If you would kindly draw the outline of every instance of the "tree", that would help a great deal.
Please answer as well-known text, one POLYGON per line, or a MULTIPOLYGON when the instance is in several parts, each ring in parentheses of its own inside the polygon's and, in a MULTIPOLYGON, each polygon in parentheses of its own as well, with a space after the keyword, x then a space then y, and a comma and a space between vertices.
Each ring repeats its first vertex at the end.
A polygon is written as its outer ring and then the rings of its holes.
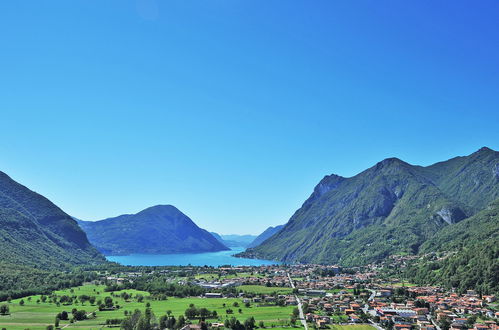
POLYGON ((176 327, 176 328, 180 329, 181 328, 185 325, 185 317, 182 315, 180 315, 177 322, 176 327))
POLYGON ((290 318, 290 322, 293 327, 297 324, 296 323, 297 320, 295 316, 291 316, 290 318))
POLYGON ((68 313, 65 311, 63 311, 59 313, 56 315, 56 319, 57 318, 60 320, 67 320, 68 318, 68 313))
POLYGON ((451 323, 447 317, 442 318, 439 322, 439 325, 442 330, 448 330, 450 327, 451 323))
POLYGON ((199 315, 204 318, 208 317, 212 314, 211 313, 207 308, 202 308, 198 310, 199 315))
POLYGON ((75 320, 79 321, 83 320, 87 318, 86 313, 86 311, 84 310, 77 310, 73 315, 75 320))
POLYGON ((184 313, 187 318, 191 319, 195 318, 198 314, 198 312, 197 308, 193 305, 192 306, 186 309, 184 313))
POLYGON ((107 297, 104 299, 104 303, 106 307, 107 308, 112 308, 113 306, 113 301, 111 297, 107 297))
POLYGON ((250 330, 255 328, 255 321, 254 317, 249 317, 251 318, 246 319, 244 323, 244 326, 246 330, 250 330))
POLYGON ((56 316, 54 324, 56 328, 58 328, 60 323, 60 319, 57 317, 56 316))
POLYGON ((0 315, 8 315, 9 313, 9 306, 6 304, 2 304, 0 307, 0 315))
POLYGON ((25 303, 23 299, 22 298, 19 302, 19 304, 20 306, 24 306, 25 303))
POLYGON ((164 329, 169 328, 168 325, 168 317, 166 315, 162 315, 159 320, 159 324, 161 329, 164 329))
POLYGON ((259 328, 265 328, 265 325, 263 321, 259 321, 259 328))
POLYGON ((136 309, 132 314, 123 321, 121 327, 126 330, 132 330, 136 329, 142 314, 140 311, 141 310, 136 309))

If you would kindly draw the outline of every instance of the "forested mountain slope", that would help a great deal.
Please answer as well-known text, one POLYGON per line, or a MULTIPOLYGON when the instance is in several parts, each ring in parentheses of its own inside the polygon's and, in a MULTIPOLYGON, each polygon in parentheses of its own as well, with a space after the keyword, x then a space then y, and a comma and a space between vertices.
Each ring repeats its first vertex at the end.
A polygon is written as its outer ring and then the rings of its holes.
POLYGON ((444 228, 432 238, 422 245, 421 252, 426 255, 406 272, 410 279, 418 283, 431 284, 441 284, 459 289, 462 293, 467 289, 475 289, 482 293, 499 293, 499 288, 499 199, 492 203, 484 210, 469 218, 462 221, 455 225, 444 228))
POLYGON ((326 176, 315 188, 313 193, 295 213, 281 231, 253 249, 248 249, 242 256, 276 259, 291 262, 338 263, 344 265, 360 265, 383 259, 391 254, 404 253, 414 254, 419 252, 421 246, 443 228, 452 226, 482 209, 499 196, 499 153, 487 148, 483 148, 468 156, 456 158, 427 167, 414 166, 395 158, 386 159, 372 167, 351 178, 345 178, 335 175, 326 176))
POLYGON ((198 227, 192 220, 172 205, 158 205, 146 209, 136 214, 129 214, 94 222, 88 221, 79 221, 80 225, 87 234, 91 242, 103 253, 109 255, 124 255, 137 253, 156 254, 209 252, 228 250, 226 246, 221 243, 207 231, 198 227))
POLYGON ((4 173, 0 171, 0 262, 4 271, 9 267, 5 264, 17 264, 46 269, 59 268, 73 265, 104 262, 104 258, 89 242, 86 235, 72 218, 43 196, 30 190, 24 186, 16 182, 4 173))

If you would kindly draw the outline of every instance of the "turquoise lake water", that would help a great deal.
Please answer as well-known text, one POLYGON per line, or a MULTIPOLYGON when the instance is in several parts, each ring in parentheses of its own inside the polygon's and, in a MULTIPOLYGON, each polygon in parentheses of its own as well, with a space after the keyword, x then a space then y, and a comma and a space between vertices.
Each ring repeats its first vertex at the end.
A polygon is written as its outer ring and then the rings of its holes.
POLYGON ((204 266, 204 265, 216 267, 224 265, 241 266, 254 266, 280 264, 278 261, 274 261, 257 259, 237 258, 231 255, 244 251, 244 248, 232 248, 232 250, 226 251, 204 253, 188 254, 164 254, 160 255, 142 254, 134 254, 126 256, 107 256, 107 260, 119 263, 123 265, 140 266, 185 266, 189 265, 198 266, 204 266))

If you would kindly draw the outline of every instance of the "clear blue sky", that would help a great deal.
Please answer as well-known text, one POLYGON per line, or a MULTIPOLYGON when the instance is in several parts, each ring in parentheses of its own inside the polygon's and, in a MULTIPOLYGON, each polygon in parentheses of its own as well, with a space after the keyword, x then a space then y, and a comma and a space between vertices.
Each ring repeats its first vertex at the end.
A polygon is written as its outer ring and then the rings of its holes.
POLYGON ((499 150, 499 2, 495 0, 472 1, 445 1, 217 0, 209 1, 173 0, 155 1, 91 0, 31 1, 13 0, 0 2, 0 169, 34 190, 46 196, 70 214, 90 221, 137 211, 155 204, 174 204, 203 228, 224 233, 259 233, 268 226, 284 223, 309 195, 318 181, 326 174, 335 173, 349 177, 387 157, 399 157, 411 163, 424 165, 459 155, 466 155, 485 145, 499 150))

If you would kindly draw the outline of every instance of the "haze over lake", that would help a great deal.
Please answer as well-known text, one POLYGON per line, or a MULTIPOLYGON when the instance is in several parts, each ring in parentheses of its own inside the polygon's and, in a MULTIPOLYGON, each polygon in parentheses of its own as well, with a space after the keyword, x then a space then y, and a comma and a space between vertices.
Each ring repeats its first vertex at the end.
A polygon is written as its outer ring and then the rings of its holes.
POLYGON ((108 260, 125 265, 138 266, 185 266, 189 265, 198 266, 204 266, 204 265, 216 267, 224 265, 239 266, 254 266, 280 264, 281 263, 277 261, 257 259, 239 258, 232 256, 245 250, 243 247, 233 247, 231 250, 225 251, 188 254, 135 254, 124 256, 107 256, 108 260))

